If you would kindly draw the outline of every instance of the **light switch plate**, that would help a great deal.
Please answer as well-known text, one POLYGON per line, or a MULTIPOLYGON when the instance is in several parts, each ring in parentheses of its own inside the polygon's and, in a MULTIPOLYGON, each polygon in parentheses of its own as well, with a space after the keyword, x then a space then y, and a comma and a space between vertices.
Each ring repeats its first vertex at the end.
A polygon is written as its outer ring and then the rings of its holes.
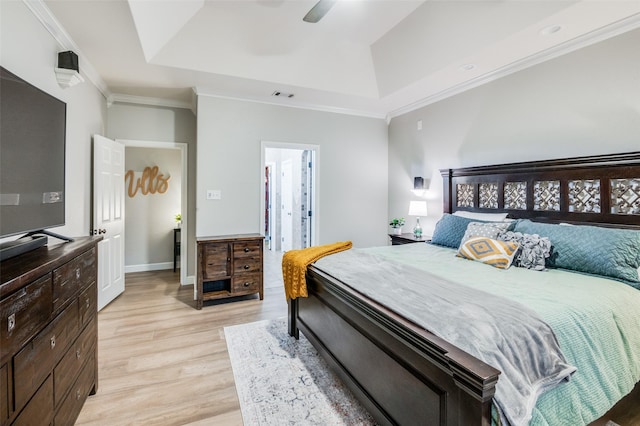
POLYGON ((207 194, 206 198, 209 200, 217 200, 221 199, 221 190, 207 190, 207 194))

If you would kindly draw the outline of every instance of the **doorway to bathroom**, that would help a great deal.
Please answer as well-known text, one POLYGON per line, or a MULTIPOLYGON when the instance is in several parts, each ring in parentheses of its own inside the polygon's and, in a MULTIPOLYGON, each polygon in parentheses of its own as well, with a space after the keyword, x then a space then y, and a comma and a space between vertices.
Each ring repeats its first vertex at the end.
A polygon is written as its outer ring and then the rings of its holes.
POLYGON ((280 252, 304 248, 313 245, 317 238, 317 213, 318 209, 317 194, 317 176, 318 154, 319 147, 315 145, 263 142, 263 174, 264 180, 261 205, 264 217, 261 224, 265 237, 265 250, 280 252))

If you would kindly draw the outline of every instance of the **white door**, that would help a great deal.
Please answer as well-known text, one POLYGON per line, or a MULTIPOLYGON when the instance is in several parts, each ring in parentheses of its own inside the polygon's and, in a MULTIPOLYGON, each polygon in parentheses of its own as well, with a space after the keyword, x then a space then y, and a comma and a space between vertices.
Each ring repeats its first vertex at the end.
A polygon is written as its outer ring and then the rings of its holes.
POLYGON ((99 135, 94 135, 93 210, 93 234, 100 235, 104 238, 98 245, 98 309, 99 311, 124 291, 124 167, 124 145, 99 135))
POLYGON ((292 160, 286 160, 282 162, 281 185, 281 203, 282 207, 281 212, 281 251, 288 251, 292 249, 292 228, 293 224, 292 209, 293 202, 292 185, 292 160))

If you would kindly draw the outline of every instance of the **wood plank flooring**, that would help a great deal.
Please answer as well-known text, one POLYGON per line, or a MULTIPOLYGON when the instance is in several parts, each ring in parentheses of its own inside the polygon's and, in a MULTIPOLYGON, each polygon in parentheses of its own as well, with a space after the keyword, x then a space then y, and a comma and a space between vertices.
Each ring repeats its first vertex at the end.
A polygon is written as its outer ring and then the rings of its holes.
POLYGON ((265 287, 264 301, 260 301, 257 295, 248 296, 233 303, 208 302, 201 311, 196 310, 193 298, 193 286, 179 286, 179 273, 163 271, 126 274, 126 291, 98 314, 99 342, 99 386, 97 394, 89 397, 78 418, 77 425, 243 425, 223 330, 225 326, 287 316, 283 287, 273 280, 278 280, 277 270, 265 263, 265 280, 272 280, 265 287))

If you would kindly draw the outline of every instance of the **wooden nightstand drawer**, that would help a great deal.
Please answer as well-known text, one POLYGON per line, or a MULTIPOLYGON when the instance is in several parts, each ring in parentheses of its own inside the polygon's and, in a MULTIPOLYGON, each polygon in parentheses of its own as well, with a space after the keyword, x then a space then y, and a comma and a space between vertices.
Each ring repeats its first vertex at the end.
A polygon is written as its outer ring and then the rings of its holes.
POLYGON ((78 296, 79 314, 79 326, 82 327, 90 321, 96 315, 97 309, 97 296, 96 283, 94 282, 78 296))
POLYGON ((250 257, 254 257, 259 258, 261 249, 262 243, 261 241, 250 241, 248 242, 241 242, 233 244, 233 253, 234 259, 250 257))
POLYGON ((55 425, 70 425, 74 424, 79 414, 84 403, 92 388, 95 381, 95 352, 91 352, 88 362, 85 364, 76 381, 64 400, 61 404, 55 417, 55 425))
POLYGON ((250 273, 246 274, 239 274, 234 276, 232 282, 232 293, 254 293, 260 291, 260 285, 262 277, 262 273, 250 273))
POLYGON ((4 360, 7 355, 15 353, 37 333, 50 319, 52 312, 52 297, 51 274, 48 274, 19 290, 12 295, 0 302, 0 359, 4 360))
POLYGON ((69 388, 76 378, 78 373, 83 365, 95 352, 95 345, 97 334, 97 321, 95 318, 90 325, 85 328, 85 329, 59 363, 54 370, 55 388, 55 402, 56 406, 59 404, 69 388))
POLYGON ((243 258, 241 259, 235 259, 234 264, 234 274, 240 273, 251 272, 260 272, 262 269, 262 263, 260 258, 243 258))

